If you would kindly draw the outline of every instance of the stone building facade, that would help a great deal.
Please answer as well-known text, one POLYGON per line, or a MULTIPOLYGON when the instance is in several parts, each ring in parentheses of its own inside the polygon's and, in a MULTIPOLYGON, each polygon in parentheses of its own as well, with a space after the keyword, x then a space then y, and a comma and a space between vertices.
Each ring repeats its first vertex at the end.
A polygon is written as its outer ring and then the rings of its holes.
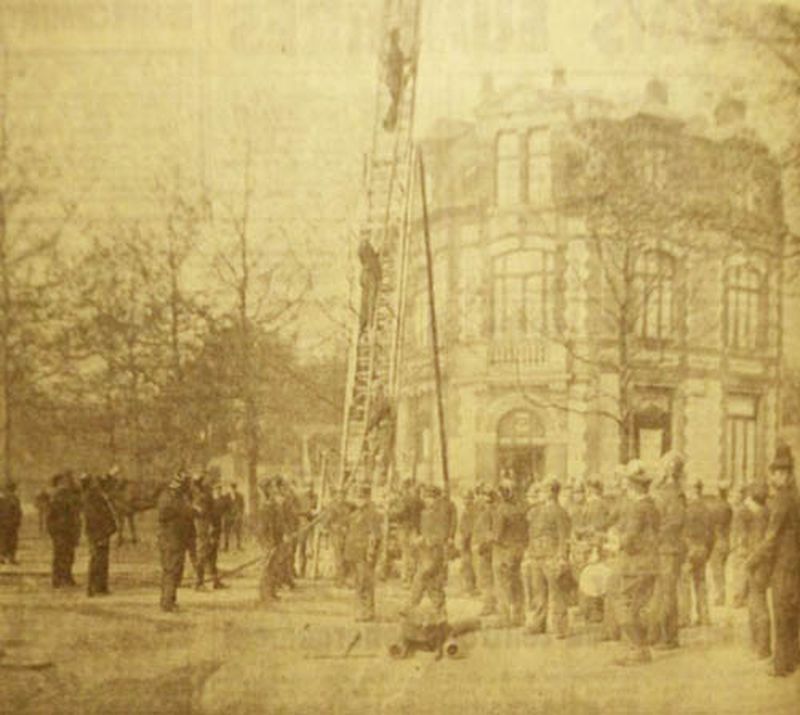
MULTIPOLYGON (((691 475, 713 485, 723 478, 740 484, 758 477, 765 468, 779 429, 781 341, 781 254, 784 232, 779 166, 746 125, 746 106, 736 98, 723 97, 707 118, 673 116, 664 84, 651 80, 639 107, 622 109, 598 97, 569 92, 563 73, 556 72, 549 89, 516 88, 500 95, 488 89, 472 122, 440 122, 424 143, 451 481, 460 487, 494 481, 505 468, 520 476, 611 474, 619 462, 636 455, 651 464, 669 448, 686 453, 691 475)), ((401 476, 439 480, 440 458, 423 249, 417 222, 411 252, 398 405, 397 466, 401 476)))

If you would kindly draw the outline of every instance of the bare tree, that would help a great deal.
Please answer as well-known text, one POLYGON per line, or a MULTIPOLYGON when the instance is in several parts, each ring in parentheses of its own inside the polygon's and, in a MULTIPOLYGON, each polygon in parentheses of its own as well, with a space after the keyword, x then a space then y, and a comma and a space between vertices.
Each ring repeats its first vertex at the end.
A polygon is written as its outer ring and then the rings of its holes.
POLYGON ((254 509, 257 505, 257 483, 262 441, 260 416, 265 407, 261 402, 264 370, 257 362, 259 334, 277 334, 295 320, 311 286, 310 274, 290 250, 283 247, 289 237, 281 223, 268 222, 268 228, 259 230, 254 219, 256 182, 253 143, 245 136, 242 151, 241 175, 238 190, 227 200, 221 201, 221 215, 216 223, 221 240, 221 249, 216 252, 214 263, 215 273, 221 285, 232 296, 234 324, 238 343, 230 358, 235 361, 237 383, 236 390, 237 400, 241 408, 241 436, 247 463, 247 477, 250 503, 254 509))
POLYGON ((644 369, 675 373, 684 363, 691 332, 694 336, 719 329, 718 311, 705 298, 709 267, 718 266, 726 245, 708 235, 717 226, 719 204, 708 203, 680 187, 690 153, 658 148, 641 124, 638 129, 613 121, 596 121, 577 126, 569 142, 572 172, 559 200, 562 212, 578 219, 583 228, 579 252, 570 260, 564 255, 562 289, 584 295, 589 310, 585 325, 578 325, 565 304, 560 317, 544 327, 542 336, 564 349, 570 374, 587 387, 579 408, 567 399, 545 398, 523 389, 526 399, 536 406, 608 419, 617 427, 620 462, 630 459, 634 443, 634 418, 637 410, 636 387, 644 369), (630 138, 636 132, 643 132, 637 139, 630 138))

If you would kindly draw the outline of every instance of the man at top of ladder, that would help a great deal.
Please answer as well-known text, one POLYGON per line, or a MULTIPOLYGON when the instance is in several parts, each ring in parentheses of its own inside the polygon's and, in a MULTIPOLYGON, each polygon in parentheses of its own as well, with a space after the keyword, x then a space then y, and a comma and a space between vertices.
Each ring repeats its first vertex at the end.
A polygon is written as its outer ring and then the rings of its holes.
POLYGON ((406 70, 406 65, 412 65, 413 59, 405 56, 400 45, 400 34, 399 29, 395 27, 389 32, 389 48, 384 59, 385 67, 385 79, 391 100, 389 108, 383 122, 384 129, 390 132, 394 130, 397 122, 399 102, 405 85, 408 80, 409 74, 406 70))

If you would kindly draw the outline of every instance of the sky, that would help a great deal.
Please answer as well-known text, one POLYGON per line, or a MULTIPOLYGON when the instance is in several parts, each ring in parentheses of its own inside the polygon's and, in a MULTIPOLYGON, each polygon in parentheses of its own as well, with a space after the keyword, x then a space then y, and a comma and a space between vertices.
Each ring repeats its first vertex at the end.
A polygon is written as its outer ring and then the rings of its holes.
MULTIPOLYGON (((379 0, 0 0, 0 40, 6 49, 3 77, 7 137, 19 145, 32 143, 60 168, 44 193, 78 195, 83 216, 95 226, 113 216, 135 217, 146 222, 158 217, 156 183, 176 170, 211 189, 217 218, 240 196, 245 146, 251 146, 255 181, 253 231, 267 253, 281 254, 289 247, 313 268, 319 312, 307 322, 323 331, 340 329, 325 319, 325 307, 343 301, 355 268, 353 237, 364 155, 368 149, 377 79, 379 0)), ((767 100, 776 87, 774 69, 736 45, 709 45, 686 38, 694 6, 704 0, 440 0, 424 4, 416 133, 421 137, 438 117, 470 119, 484 78, 490 75, 497 89, 520 83, 546 85, 553 67, 564 66, 570 87, 599 93, 619 102, 636 104, 646 81, 655 76, 669 83, 671 106, 681 115, 709 114, 721 93, 732 90, 748 100, 749 121, 777 152, 787 141, 787 123, 767 100)), ((224 227, 209 237, 208 251, 226 240, 224 227)), ((90 232, 74 230, 71 240, 79 247, 90 232)))

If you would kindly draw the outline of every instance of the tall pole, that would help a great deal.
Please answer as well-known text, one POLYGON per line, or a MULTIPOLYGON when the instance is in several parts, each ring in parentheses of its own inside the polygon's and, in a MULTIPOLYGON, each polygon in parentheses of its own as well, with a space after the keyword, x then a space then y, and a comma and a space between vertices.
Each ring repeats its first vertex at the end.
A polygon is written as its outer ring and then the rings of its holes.
POLYGON ((450 495, 450 486, 448 457, 442 388, 437 319, 435 305, 435 290, 432 253, 427 205, 425 168, 421 149, 418 149, 418 157, 424 236, 426 260, 426 266, 432 347, 440 442, 444 491, 448 499, 450 495))

